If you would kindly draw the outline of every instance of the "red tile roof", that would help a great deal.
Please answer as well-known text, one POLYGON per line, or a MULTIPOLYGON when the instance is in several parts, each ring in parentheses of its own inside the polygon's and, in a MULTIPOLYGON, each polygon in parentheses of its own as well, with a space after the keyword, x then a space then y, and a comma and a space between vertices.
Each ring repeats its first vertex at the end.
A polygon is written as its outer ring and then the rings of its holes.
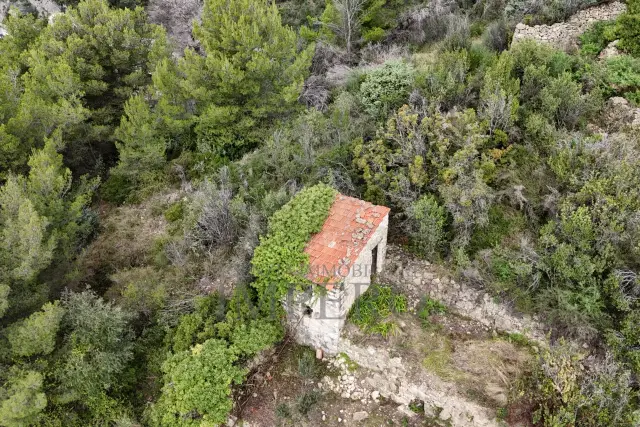
POLYGON ((313 236, 306 246, 305 251, 310 257, 310 271, 307 278, 315 283, 326 285, 328 289, 333 289, 333 284, 341 282, 374 232, 390 211, 387 207, 379 206, 357 199, 338 194, 330 209, 328 216, 321 231, 313 236))

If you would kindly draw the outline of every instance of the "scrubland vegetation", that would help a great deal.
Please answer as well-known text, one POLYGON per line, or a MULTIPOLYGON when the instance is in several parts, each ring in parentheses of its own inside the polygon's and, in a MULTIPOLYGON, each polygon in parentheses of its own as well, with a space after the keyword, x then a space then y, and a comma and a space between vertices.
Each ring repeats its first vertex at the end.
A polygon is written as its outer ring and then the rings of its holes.
MULTIPOLYGON (((392 207, 391 239, 432 262, 442 264, 520 312, 538 316, 549 328, 550 347, 541 350, 513 392, 512 401, 527 409, 531 424, 549 426, 626 426, 639 424, 640 332, 640 144, 637 129, 610 112, 609 97, 624 97, 634 109, 640 102, 640 1, 628 0, 627 11, 616 21, 595 24, 569 53, 530 41, 510 42, 515 24, 556 23, 597 1, 471 0, 348 0, 263 2, 258 0, 137 1, 69 0, 66 10, 48 20, 13 9, 3 23, 8 33, 0 42, 0 426, 78 426, 95 425, 208 426, 223 423, 233 408, 234 388, 245 380, 250 359, 286 336, 278 299, 291 289, 306 290, 304 243, 321 228, 336 191, 392 207), (599 60, 598 53, 617 39, 620 56, 599 60)), ((385 312, 407 310, 403 298, 382 286, 361 301, 355 323, 372 333, 393 334, 385 312)), ((446 311, 434 301, 426 311, 446 311)))

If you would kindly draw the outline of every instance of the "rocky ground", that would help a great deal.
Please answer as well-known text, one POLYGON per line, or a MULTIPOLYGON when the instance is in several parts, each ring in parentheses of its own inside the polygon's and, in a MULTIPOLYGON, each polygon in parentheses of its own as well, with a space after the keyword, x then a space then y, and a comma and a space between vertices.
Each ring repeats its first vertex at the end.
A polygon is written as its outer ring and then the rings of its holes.
POLYGON ((518 316, 507 307, 495 302, 482 291, 453 280, 441 269, 390 246, 384 274, 379 279, 407 296, 410 312, 393 315, 397 332, 387 338, 362 332, 352 324, 347 324, 340 342, 340 354, 317 362, 314 376, 309 378, 302 374, 300 360, 305 351, 316 356, 312 349, 289 345, 277 351, 244 391, 246 397, 236 414, 240 419, 232 421, 237 425, 256 427, 281 425, 312 426, 320 425, 333 426, 345 425, 370 426, 394 425, 403 426, 480 426, 527 425, 517 408, 509 408, 508 395, 515 379, 536 350, 537 340, 545 338, 542 328, 534 319, 518 316), (417 314, 424 296, 439 301, 449 307, 446 313, 420 318, 417 314), (311 394, 313 402, 305 415, 299 412, 301 401, 311 394))
POLYGON ((514 43, 524 39, 533 39, 540 42, 550 44, 558 48, 570 50, 576 48, 578 36, 585 32, 594 22, 614 20, 626 10, 626 5, 618 0, 610 3, 606 3, 579 11, 568 19, 566 22, 557 23, 552 25, 541 25, 531 26, 521 23, 516 26, 513 38, 514 43))

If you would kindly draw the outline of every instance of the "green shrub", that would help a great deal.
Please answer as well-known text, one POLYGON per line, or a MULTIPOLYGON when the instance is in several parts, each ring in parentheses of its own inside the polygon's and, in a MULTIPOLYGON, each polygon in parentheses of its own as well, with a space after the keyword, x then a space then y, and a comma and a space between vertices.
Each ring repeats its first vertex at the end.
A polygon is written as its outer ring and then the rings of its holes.
POLYGON ((34 313, 27 318, 19 322, 12 324, 6 331, 6 335, 8 340, 11 345, 11 351, 16 356, 23 357, 27 357, 35 355, 45 355, 51 353, 55 348, 56 339, 60 324, 65 313, 65 309, 61 307, 58 301, 51 303, 46 303, 42 308, 42 310, 34 313))
POLYGON ((619 47, 625 51, 635 56, 640 56, 640 0, 630 0, 627 4, 627 12, 617 18, 617 31, 620 40, 619 47))
POLYGON ((474 21, 470 26, 470 36, 475 38, 481 36, 485 30, 487 26, 485 22, 479 21, 474 21))
POLYGON ((393 313, 402 313, 407 311, 407 299, 402 295, 394 293, 390 286, 373 284, 365 293, 356 300, 349 313, 349 319, 363 331, 374 334, 377 333, 385 337, 395 332, 397 326, 390 318, 393 313))
POLYGON ((542 107, 542 110, 547 117, 555 122, 557 126, 566 128, 570 130, 574 129, 589 116, 590 112, 598 109, 598 102, 595 97, 583 94, 582 87, 580 83, 574 81, 572 74, 567 72, 556 78, 551 80, 549 84, 543 88, 540 94, 542 107))
POLYGON ((381 41, 385 36, 386 35, 386 31, 382 28, 378 27, 374 27, 363 32, 363 38, 366 42, 370 42, 373 43, 381 41))
POLYGON ((160 399, 153 407, 151 417, 151 425, 171 427, 200 426, 204 423, 215 425, 224 423, 233 406, 231 395, 231 385, 242 383, 247 371, 236 366, 238 355, 224 340, 211 339, 190 349, 177 353, 166 360, 162 367, 164 374, 164 385, 160 399))
POLYGON ((427 320, 432 315, 445 315, 448 311, 448 307, 440 302, 429 297, 425 297, 422 302, 418 315, 422 320, 427 320))
POLYGON ((411 223, 409 233, 412 239, 412 245, 417 252, 430 258, 437 256, 442 249, 445 239, 445 227, 447 216, 445 208, 439 204, 435 197, 429 194, 422 197, 409 206, 407 213, 407 217, 411 223))
POLYGON ((633 97, 635 92, 640 88, 640 58, 636 58, 626 55, 621 55, 607 60, 605 64, 605 81, 611 91, 619 95, 623 95, 628 93, 633 97))
POLYGON ((454 50, 467 49, 471 46, 471 36, 469 20, 466 16, 451 14, 447 22, 447 29, 445 39, 442 41, 442 45, 445 50, 454 51, 454 50))
POLYGON ((512 236, 521 230, 526 228, 526 222, 524 217, 521 212, 501 206, 491 206, 488 213, 489 217, 488 223, 484 227, 476 229, 471 238, 469 249, 471 253, 475 253, 483 249, 493 248, 502 243, 504 239, 512 236))
POLYGON ((414 81, 414 70, 412 66, 402 61, 389 61, 382 66, 366 73, 360 87, 360 100, 366 112, 376 118, 380 119, 386 117, 388 112, 396 108, 406 101, 414 81))
POLYGON ((182 316, 178 325, 173 333, 172 342, 172 348, 175 353, 187 350, 197 343, 201 343, 210 338, 215 337, 214 325, 224 319, 224 303, 216 292, 208 296, 197 298, 195 302, 195 311, 182 316))
POLYGON ((616 30, 617 28, 615 22, 605 21, 600 21, 595 23, 584 33, 580 37, 580 52, 585 55, 591 57, 595 57, 611 42, 617 38, 616 30))
POLYGON ((459 50, 442 52, 433 63, 427 65, 425 70, 419 72, 416 79, 419 87, 424 90, 425 97, 431 104, 448 109, 457 104, 466 100, 468 93, 468 78, 470 74, 470 58, 467 50, 459 50))
POLYGON ((7 373, 9 377, 7 381, 3 384, 2 395, 0 398, 0 422, 3 426, 10 427, 18 427, 34 425, 38 425, 42 417, 42 413, 47 405, 47 398, 43 390, 43 375, 39 372, 28 370, 21 370, 14 366, 7 373))
POLYGON ((242 324, 234 328, 231 337, 232 347, 244 358, 250 357, 271 346, 282 339, 284 331, 280 324, 263 319, 258 319, 246 324, 242 324))
POLYGON ((319 401, 320 395, 317 391, 309 391, 311 392, 306 392, 297 400, 296 405, 296 409, 301 415, 306 416, 314 405, 319 401))
POLYGON ((609 356, 588 363, 588 370, 584 354, 576 350, 563 340, 548 348, 543 348, 527 372, 522 375, 517 386, 518 396, 522 403, 533 407, 532 423, 547 427, 556 427, 572 425, 589 427, 606 426, 619 427, 637 425, 640 420, 640 413, 634 411, 637 393, 631 386, 631 375, 619 365, 609 356))
POLYGON ((102 199, 110 203, 121 204, 128 200, 134 191, 136 186, 128 180, 125 176, 118 174, 112 174, 104 183, 100 188, 100 195, 102 199))
POLYGON ((168 207, 164 214, 165 219, 170 222, 175 222, 183 218, 184 214, 184 205, 182 201, 174 203, 168 207))
POLYGON ((276 408, 275 413, 278 418, 284 419, 288 419, 292 417, 291 411, 289 407, 286 403, 280 403, 276 408))
POLYGON ((302 353, 302 355, 298 357, 298 372, 301 377, 307 380, 311 380, 317 377, 318 369, 315 355, 312 350, 307 350, 302 353))

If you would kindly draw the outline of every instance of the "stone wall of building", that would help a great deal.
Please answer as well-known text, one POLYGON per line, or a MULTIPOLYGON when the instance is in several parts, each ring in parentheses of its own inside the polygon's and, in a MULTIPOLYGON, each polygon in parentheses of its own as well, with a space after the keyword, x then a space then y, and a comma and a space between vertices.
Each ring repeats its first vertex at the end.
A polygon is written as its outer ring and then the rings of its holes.
POLYGON ((614 1, 579 11, 571 17, 565 22, 548 25, 529 26, 523 23, 518 24, 515 29, 512 43, 516 43, 525 39, 532 39, 542 43, 546 43, 558 48, 568 50, 576 48, 579 35, 585 32, 594 22, 614 20, 626 10, 626 5, 619 1, 614 1))
POLYGON ((321 348, 328 354, 335 354, 338 350, 340 335, 350 309, 357 298, 367 290, 371 282, 372 250, 378 246, 376 264, 378 272, 382 271, 386 257, 388 226, 388 214, 375 231, 349 270, 344 272, 344 280, 325 295, 310 292, 302 295, 290 295, 284 306, 287 312, 289 326, 297 342, 317 348, 321 348))

